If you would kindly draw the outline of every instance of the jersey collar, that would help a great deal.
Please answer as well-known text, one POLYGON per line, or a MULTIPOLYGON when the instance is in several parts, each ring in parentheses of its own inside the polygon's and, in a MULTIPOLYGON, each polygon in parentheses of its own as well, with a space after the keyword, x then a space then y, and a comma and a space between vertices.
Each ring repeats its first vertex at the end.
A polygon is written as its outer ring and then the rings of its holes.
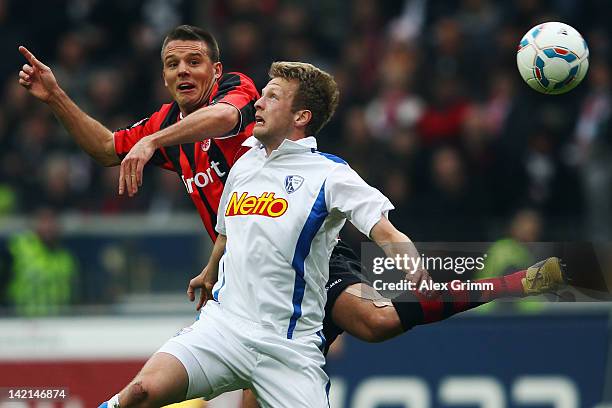
MULTIPOLYGON (((275 151, 282 152, 300 152, 312 150, 317 148, 317 142, 315 137, 311 136, 294 141, 285 138, 281 144, 275 151)), ((263 145, 256 137, 252 136, 245 140, 241 145, 247 147, 252 147, 263 148, 263 145)))

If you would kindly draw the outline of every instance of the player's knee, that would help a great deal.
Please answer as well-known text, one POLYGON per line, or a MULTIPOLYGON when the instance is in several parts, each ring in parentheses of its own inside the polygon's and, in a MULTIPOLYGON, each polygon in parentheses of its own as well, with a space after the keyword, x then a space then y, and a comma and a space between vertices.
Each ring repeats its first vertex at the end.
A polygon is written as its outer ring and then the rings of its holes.
POLYGON ((121 399, 121 407, 124 408, 146 408, 155 406, 151 400, 151 394, 148 387, 140 380, 130 384, 126 389, 124 394, 121 399))
POLYGON ((364 341, 375 343, 384 341, 402 333, 401 322, 392 307, 375 308, 369 313, 367 315, 365 322, 367 329, 367 335, 364 341))

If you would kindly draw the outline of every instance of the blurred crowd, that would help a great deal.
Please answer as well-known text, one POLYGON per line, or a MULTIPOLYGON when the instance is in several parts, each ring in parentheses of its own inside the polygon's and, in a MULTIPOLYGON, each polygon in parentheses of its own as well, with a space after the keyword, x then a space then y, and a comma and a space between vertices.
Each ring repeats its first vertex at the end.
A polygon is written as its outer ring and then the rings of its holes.
POLYGON ((320 149, 342 156, 369 182, 379 187, 397 207, 391 219, 415 240, 494 240, 505 233, 510 220, 530 214, 533 240, 611 239, 612 232, 612 130, 610 126, 610 23, 612 5, 606 0, 442 0, 353 0, 262 1, 238 0, 57 0, 37 3, 0 0, 0 77, 3 96, 0 106, 0 215, 31 214, 42 205, 60 212, 116 214, 139 212, 158 213, 193 210, 177 175, 156 169, 145 172, 144 189, 133 199, 117 196, 118 169, 100 167, 79 150, 45 106, 28 95, 17 83, 17 73, 24 62, 16 47, 25 44, 43 61, 51 66, 64 89, 88 113, 113 130, 127 126, 149 115, 169 99, 161 78, 160 45, 166 31, 181 23, 198 25, 212 31, 219 40, 225 71, 241 71, 252 77, 260 88, 266 83, 268 65, 275 60, 297 60, 315 63, 333 73, 341 88, 341 102, 335 117, 318 138, 320 149), (542 21, 564 21, 582 32, 590 47, 590 69, 584 84, 565 96, 541 96, 521 82, 515 63, 516 44, 528 29, 542 21))

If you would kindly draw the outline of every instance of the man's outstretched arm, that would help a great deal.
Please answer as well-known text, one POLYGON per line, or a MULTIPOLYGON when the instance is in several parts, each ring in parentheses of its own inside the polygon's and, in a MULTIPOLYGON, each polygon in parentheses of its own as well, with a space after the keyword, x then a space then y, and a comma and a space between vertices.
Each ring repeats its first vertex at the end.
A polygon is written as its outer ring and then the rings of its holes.
POLYGON ((240 117, 238 109, 228 103, 218 103, 198 109, 178 122, 170 126, 152 134, 144 137, 135 144, 121 163, 119 182, 119 194, 123 194, 127 190, 128 196, 133 196, 138 191, 138 187, 142 185, 144 167, 158 148, 199 141, 206 139, 227 135, 239 123, 240 117))
POLYGON ((115 166, 121 162, 115 151, 113 133, 107 128, 81 110, 60 87, 51 69, 36 58, 27 48, 20 46, 19 50, 29 63, 24 65, 19 73, 19 83, 35 97, 48 105, 63 126, 83 150, 99 163, 105 166, 115 166))
MULTIPOLYGON (((420 257, 418 250, 408 236, 396 229, 390 221, 383 215, 370 231, 370 237, 385 253, 388 258, 394 258, 398 255, 402 257, 406 256, 410 259, 414 259, 414 264, 418 264, 420 257)), ((428 281, 432 279, 424 268, 418 268, 415 270, 406 270, 406 280, 414 282, 418 288, 422 281, 428 281)))
POLYGON ((201 108, 186 116, 180 121, 147 137, 152 145, 156 148, 200 141, 205 139, 224 136, 237 126, 240 117, 238 109, 231 105, 226 103, 219 103, 201 108))

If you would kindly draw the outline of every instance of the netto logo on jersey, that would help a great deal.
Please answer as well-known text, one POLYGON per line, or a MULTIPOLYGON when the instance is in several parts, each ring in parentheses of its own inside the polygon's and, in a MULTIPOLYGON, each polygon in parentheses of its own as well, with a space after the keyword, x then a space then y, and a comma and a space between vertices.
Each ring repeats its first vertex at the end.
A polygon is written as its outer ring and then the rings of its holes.
POLYGON ((284 198, 275 198, 275 192, 264 192, 258 197, 253 195, 249 196, 245 191, 238 199, 238 195, 235 191, 231 197, 225 213, 226 216, 247 215, 260 215, 275 218, 281 216, 287 211, 288 203, 284 198))
POLYGON ((227 173, 219 169, 219 162, 211 161, 210 166, 205 172, 199 172, 194 175, 194 177, 188 178, 181 176, 187 190, 190 194, 194 192, 193 183, 198 187, 202 188, 215 181, 213 178, 211 171, 212 169, 216 173, 219 178, 223 177, 227 173))

